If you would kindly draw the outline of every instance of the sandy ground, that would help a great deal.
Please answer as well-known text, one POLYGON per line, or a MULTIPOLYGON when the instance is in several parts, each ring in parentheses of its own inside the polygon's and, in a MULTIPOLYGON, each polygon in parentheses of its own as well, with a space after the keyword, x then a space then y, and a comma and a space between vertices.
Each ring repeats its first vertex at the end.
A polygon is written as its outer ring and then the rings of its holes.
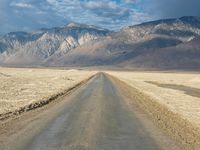
POLYGON ((45 100, 58 93, 68 89, 72 87, 78 83, 88 78, 96 73, 95 71, 87 71, 71 70, 37 69, 33 69, 13 68, 0 68, 0 114, 2 114, 13 111, 30 104, 36 102, 45 100))
POLYGON ((23 114, 14 119, 4 123, 0 124, 0 149, 9 150, 57 150, 55 149, 64 150, 124 150, 122 149, 131 150, 180 150, 179 146, 167 136, 156 126, 152 122, 147 116, 136 107, 132 108, 129 107, 126 102, 126 96, 119 90, 118 85, 113 78, 104 74, 100 73, 86 83, 75 91, 68 95, 67 96, 59 97, 59 100, 54 101, 48 105, 23 114))
MULTIPOLYGON (((198 149, 199 145, 200 137, 200 75, 199 73, 161 72, 133 72, 111 71, 105 71, 109 74, 120 79, 123 83, 119 83, 120 91, 130 96, 130 100, 126 101, 129 103, 132 99, 132 103, 137 102, 133 105, 141 104, 142 108, 151 114, 152 118, 161 124, 162 128, 168 130, 172 136, 180 142, 183 142, 183 145, 186 145, 186 149, 191 149, 191 145, 194 149, 198 149)), ((36 102, 45 100, 57 94, 70 88, 97 73, 96 71, 63 70, 41 69, 0 68, 0 115, 8 112, 13 111, 36 102)))
POLYGON ((187 119, 200 127, 200 74, 196 73, 171 73, 151 72, 107 72, 110 74, 116 77, 130 85, 138 89, 142 92, 150 96, 158 102, 165 105, 166 106, 172 111, 179 114, 184 118, 187 119))
POLYGON ((129 101, 126 101, 131 107, 135 105, 139 106, 144 111, 153 119, 155 123, 168 133, 171 137, 185 147, 185 149, 195 149, 199 150, 200 142, 200 84, 198 84, 199 79, 200 75, 197 73, 172 73, 150 72, 107 72, 116 77, 119 81, 118 85, 121 85, 121 91, 129 96, 129 101))

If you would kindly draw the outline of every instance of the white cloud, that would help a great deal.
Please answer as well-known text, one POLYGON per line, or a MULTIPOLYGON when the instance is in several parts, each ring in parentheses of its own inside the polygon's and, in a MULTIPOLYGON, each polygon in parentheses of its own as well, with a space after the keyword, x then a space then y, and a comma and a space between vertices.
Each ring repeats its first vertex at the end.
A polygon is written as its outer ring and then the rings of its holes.
POLYGON ((127 3, 135 3, 139 1, 140 0, 124 0, 126 4, 127 3))
POLYGON ((48 13, 47 12, 39 10, 40 11, 36 11, 36 14, 40 15, 44 15, 48 13))
POLYGON ((90 1, 84 5, 86 6, 86 7, 90 9, 93 9, 104 8, 102 9, 106 8, 113 9, 117 9, 118 7, 116 3, 111 1, 90 1))
POLYGON ((137 24, 148 21, 149 21, 153 18, 151 16, 145 13, 141 12, 139 12, 135 11, 130 17, 130 22, 129 23, 130 25, 137 24))
POLYGON ((32 8, 34 7, 30 4, 21 2, 18 3, 14 2, 13 2, 9 5, 11 6, 23 8, 32 8))
POLYGON ((35 29, 44 27, 46 28, 54 26, 60 26, 66 24, 70 22, 76 22, 85 24, 89 24, 103 27, 111 29, 120 29, 121 27, 130 25, 138 23, 142 18, 144 16, 136 14, 142 10, 135 11, 135 5, 142 0, 122 0, 118 1, 114 0, 0 0, 0 20, 1 18, 0 27, 1 25, 0 31, 9 31, 13 26, 13 30, 19 30, 28 28, 35 29), (5 26, 9 24, 9 29, 5 26))

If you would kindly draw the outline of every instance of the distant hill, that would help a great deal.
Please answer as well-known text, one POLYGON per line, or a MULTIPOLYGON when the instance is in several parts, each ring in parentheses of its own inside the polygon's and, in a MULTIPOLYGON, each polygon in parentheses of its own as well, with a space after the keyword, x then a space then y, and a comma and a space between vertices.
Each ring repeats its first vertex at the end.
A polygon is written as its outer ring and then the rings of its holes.
POLYGON ((72 66, 77 67, 100 66, 105 66, 125 68, 144 68, 167 69, 200 69, 200 17, 190 17, 184 17, 176 19, 168 19, 149 22, 123 28, 118 32, 111 32, 107 30, 92 26, 82 25, 73 23, 61 28, 44 29, 35 33, 28 33, 20 32, 16 35, 16 33, 10 33, 0 38, 0 64, 5 65, 10 65, 19 66, 23 65, 42 66, 72 66))

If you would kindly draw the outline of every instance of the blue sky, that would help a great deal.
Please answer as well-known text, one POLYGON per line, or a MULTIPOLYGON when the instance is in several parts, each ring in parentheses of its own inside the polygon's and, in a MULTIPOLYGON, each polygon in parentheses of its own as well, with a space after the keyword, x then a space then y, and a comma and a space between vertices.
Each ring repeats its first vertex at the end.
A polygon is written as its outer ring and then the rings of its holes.
POLYGON ((57 26, 61 26, 71 22, 75 22, 79 23, 95 25, 113 30, 117 30, 123 27, 148 21, 158 19, 171 18, 185 16, 200 16, 200 0, 0 0, 0 33, 4 33, 8 32, 21 30, 24 31, 29 31, 34 30, 45 27, 46 28, 57 26))

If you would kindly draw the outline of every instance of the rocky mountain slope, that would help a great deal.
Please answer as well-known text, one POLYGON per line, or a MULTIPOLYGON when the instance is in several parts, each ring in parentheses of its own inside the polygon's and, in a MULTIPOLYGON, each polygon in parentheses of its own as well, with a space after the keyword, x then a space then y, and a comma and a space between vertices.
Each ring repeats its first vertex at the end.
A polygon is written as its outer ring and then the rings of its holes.
POLYGON ((29 65, 56 66, 72 66, 76 67, 91 66, 114 66, 130 68, 140 67, 145 68, 174 69, 200 69, 200 54, 200 45, 199 41, 200 31, 200 17, 183 17, 176 19, 170 19, 154 21, 123 28, 118 32, 111 32, 107 30, 91 26, 74 24, 69 24, 67 27, 44 30, 36 33, 28 34, 22 33, 19 35, 21 40, 18 40, 15 44, 21 48, 16 48, 11 44, 4 43, 0 39, 0 53, 0 64, 29 65), (23 37, 28 36, 28 39, 23 37))
MULTIPOLYGON (((178 19, 171 19, 155 21, 141 24, 124 28, 120 31, 109 35, 99 40, 92 41, 87 43, 87 45, 83 45, 66 54, 59 57, 52 56, 46 60, 46 65, 57 66, 116 66, 134 68, 132 67, 155 68, 186 68, 185 66, 196 68, 200 67, 199 66, 191 63, 193 58, 185 59, 184 63, 178 63, 178 60, 172 55, 178 55, 183 51, 174 51, 174 53, 169 53, 168 58, 164 59, 164 51, 168 48, 172 52, 174 48, 178 49, 179 47, 183 47, 189 44, 195 38, 200 35, 200 19, 196 17, 183 17, 178 19), (170 57, 174 60, 169 63, 167 62, 170 57), (154 57, 160 57, 160 59, 154 59, 154 57), (189 65, 183 65, 188 62, 189 65), (163 54, 162 58, 160 53, 163 54)), ((185 52, 184 58, 188 56, 192 53, 194 45, 190 44, 190 48, 186 49, 187 53, 185 52)), ((197 54, 200 49, 196 48, 197 54)), ((200 45, 197 41, 196 46, 200 45)), ((196 55, 194 56, 197 58, 199 57, 196 55)))
POLYGON ((39 31, 31 33, 21 32, 17 32, 9 33, 5 35, 0 37, 0 64, 13 65, 40 65, 49 57, 55 54, 58 55, 63 55, 67 53, 71 50, 89 41, 94 40, 107 35, 110 31, 92 26, 85 25, 72 23, 66 26, 49 29, 42 29, 39 31))
POLYGON ((133 68, 131 67, 138 68, 158 68, 163 70, 164 69, 172 69, 191 70, 200 70, 200 37, 197 37, 192 40, 188 42, 185 42, 175 46, 170 47, 151 50, 145 52, 144 54, 136 56, 134 59, 130 59, 121 63, 120 65, 122 66, 126 66, 128 68, 133 68))

